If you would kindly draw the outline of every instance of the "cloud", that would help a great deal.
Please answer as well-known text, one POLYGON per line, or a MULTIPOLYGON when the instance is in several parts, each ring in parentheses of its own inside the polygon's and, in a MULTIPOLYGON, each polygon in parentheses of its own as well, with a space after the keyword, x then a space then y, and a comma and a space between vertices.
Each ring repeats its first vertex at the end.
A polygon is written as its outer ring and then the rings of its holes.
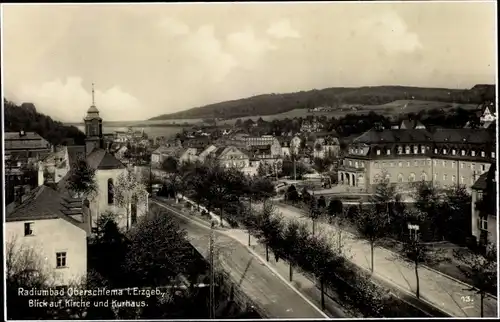
POLYGON ((159 27, 168 33, 175 36, 184 35, 188 34, 190 32, 190 28, 185 24, 173 18, 167 17, 166 17, 159 21, 159 27))
MULTIPOLYGON (((24 102, 34 102, 40 112, 49 115, 55 119, 67 122, 77 122, 81 121, 92 102, 90 84, 84 87, 81 77, 69 77, 64 80, 58 79, 52 81, 43 83, 38 86, 28 86, 21 88, 19 97, 22 97, 24 102)), ((136 120, 143 119, 144 117, 140 102, 132 95, 121 90, 119 87, 115 86, 103 92, 96 87, 95 96, 96 105, 100 112, 100 116, 105 120, 136 120)))
POLYGON ((218 82, 222 81, 230 72, 231 70, 239 64, 232 54, 224 50, 223 45, 219 39, 215 36, 214 27, 211 25, 203 25, 196 31, 187 36, 181 45, 190 63, 186 64, 187 69, 192 71, 198 75, 192 75, 198 78, 208 78, 218 82))
POLYGON ((271 25, 268 29, 267 32, 269 35, 275 38, 281 39, 288 38, 299 38, 301 37, 298 31, 295 30, 291 25, 289 20, 284 19, 272 24, 271 25))
POLYGON ((418 34, 409 31, 405 22, 395 11, 387 11, 368 18, 361 21, 359 25, 359 31, 369 35, 381 44, 388 53, 411 53, 422 48, 418 34))
POLYGON ((226 43, 228 48, 240 61, 244 67, 251 67, 266 53, 271 50, 275 50, 278 48, 267 39, 263 38, 258 38, 254 32, 250 27, 247 27, 243 30, 229 34, 226 38, 226 43))

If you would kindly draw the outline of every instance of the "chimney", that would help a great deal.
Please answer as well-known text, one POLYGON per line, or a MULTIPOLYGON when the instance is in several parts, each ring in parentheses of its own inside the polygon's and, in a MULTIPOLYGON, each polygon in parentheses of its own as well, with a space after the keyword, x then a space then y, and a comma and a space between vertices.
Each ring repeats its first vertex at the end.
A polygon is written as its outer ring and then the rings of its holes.
POLYGON ((22 202, 22 194, 21 187, 19 186, 15 186, 14 189, 14 202, 16 206, 21 204, 22 202))

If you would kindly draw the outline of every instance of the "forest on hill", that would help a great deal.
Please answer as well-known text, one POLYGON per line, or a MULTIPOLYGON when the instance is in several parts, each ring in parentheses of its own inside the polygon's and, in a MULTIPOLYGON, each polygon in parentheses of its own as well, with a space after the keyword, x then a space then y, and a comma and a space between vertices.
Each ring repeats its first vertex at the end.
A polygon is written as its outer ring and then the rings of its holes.
POLYGON ((349 88, 341 87, 282 94, 267 94, 241 99, 217 103, 169 114, 160 115, 149 120, 212 118, 226 119, 251 116, 279 114, 299 108, 312 108, 322 106, 328 106, 334 109, 339 108, 344 104, 353 104, 363 105, 369 113, 369 106, 385 104, 398 100, 412 100, 433 101, 466 104, 479 104, 483 100, 495 100, 495 85, 477 85, 469 89, 428 88, 401 86, 384 86, 349 88))
POLYGON ((68 126, 58 121, 54 121, 51 117, 38 112, 37 111, 35 105, 31 103, 25 103, 18 105, 4 98, 4 120, 5 132, 17 132, 23 130, 26 132, 36 132, 52 144, 55 145, 67 145, 76 144, 81 145, 85 144, 85 134, 77 128, 73 126, 68 126))

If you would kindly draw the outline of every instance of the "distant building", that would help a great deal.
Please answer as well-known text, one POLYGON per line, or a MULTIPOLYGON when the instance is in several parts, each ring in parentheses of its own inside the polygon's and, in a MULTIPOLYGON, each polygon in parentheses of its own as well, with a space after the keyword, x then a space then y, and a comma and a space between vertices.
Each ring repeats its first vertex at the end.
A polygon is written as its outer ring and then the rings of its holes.
POLYGON ((197 153, 198 149, 194 148, 172 147, 167 147, 163 146, 158 148, 152 153, 151 158, 152 165, 156 167, 160 167, 165 160, 169 157, 172 157, 181 163, 186 162, 195 162, 198 158, 197 153))
POLYGON ((373 129, 366 132, 352 141, 339 169, 339 182, 344 184, 358 187, 371 191, 384 173, 391 182, 407 189, 410 183, 418 181, 430 181, 445 186, 462 184, 470 188, 482 173, 487 172, 491 164, 495 162, 495 136, 493 132, 485 129, 438 129, 432 133, 425 130, 401 130, 377 130, 373 129))
POLYGON ((4 148, 6 156, 11 156, 26 162, 31 158, 41 158, 49 154, 52 148, 49 142, 45 139, 41 137, 38 133, 32 132, 18 131, 20 132, 4 132, 4 148))
POLYGON ((304 120, 301 125, 300 132, 317 132, 321 130, 322 128, 322 124, 319 122, 318 122, 316 118, 311 119, 313 120, 304 120))

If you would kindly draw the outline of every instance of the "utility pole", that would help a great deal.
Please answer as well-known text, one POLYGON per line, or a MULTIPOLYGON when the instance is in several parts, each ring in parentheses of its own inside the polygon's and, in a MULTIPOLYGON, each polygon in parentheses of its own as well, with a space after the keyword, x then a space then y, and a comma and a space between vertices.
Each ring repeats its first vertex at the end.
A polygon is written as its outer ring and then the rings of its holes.
POLYGON ((295 154, 292 155, 293 161, 294 177, 295 182, 297 180, 296 173, 296 158, 295 154))
POLYGON ((211 225, 209 250, 210 252, 209 256, 210 266, 210 286, 209 291, 210 289, 209 306, 209 318, 211 319, 215 319, 215 293, 214 284, 215 280, 214 259, 214 222, 212 221, 211 225))

